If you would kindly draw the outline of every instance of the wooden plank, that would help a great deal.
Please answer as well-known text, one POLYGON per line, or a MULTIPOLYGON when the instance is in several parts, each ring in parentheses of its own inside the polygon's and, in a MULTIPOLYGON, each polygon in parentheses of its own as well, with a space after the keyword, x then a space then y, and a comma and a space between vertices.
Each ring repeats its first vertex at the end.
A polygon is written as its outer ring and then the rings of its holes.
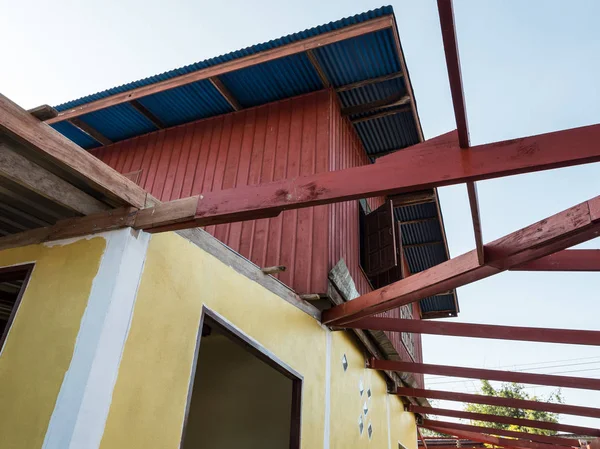
POLYGON ((565 376, 506 371, 472 368, 398 361, 371 359, 368 363, 368 368, 379 370, 387 370, 435 375, 481 379, 494 380, 504 382, 511 382, 591 390, 600 390, 600 379, 565 376))
POLYGON ((311 64, 317 73, 322 83, 324 88, 329 88, 331 85, 325 73, 314 54, 313 50, 306 50, 306 54, 311 64))
POLYGON ((154 114, 142 104, 138 100, 133 100, 128 103, 149 121, 158 129, 162 129, 166 128, 165 124, 154 114))
POLYGON ((223 97, 227 102, 232 107, 234 111, 238 111, 242 109, 242 107, 235 97, 223 83, 218 76, 213 76, 208 79, 215 88, 223 97))
POLYGON ((431 429, 444 429, 443 433, 454 435, 461 438, 467 438, 478 441, 490 444, 500 445, 505 447, 510 446, 526 449, 555 449, 567 447, 578 447, 578 440, 574 438, 571 440, 565 438, 545 436, 531 433, 511 431, 507 430, 478 426, 424 419, 420 427, 431 429), (511 436, 510 440, 492 435, 496 435, 511 436), (487 441, 483 441, 483 439, 491 439, 487 441))
POLYGON ((519 265, 510 268, 511 271, 578 271, 595 272, 600 271, 600 250, 594 249, 568 249, 519 265))
POLYGON ((351 124, 355 124, 367 121, 375 120, 381 118, 411 111, 410 105, 397 108, 391 109, 376 113, 351 119, 351 124))
MULTIPOLYGON (((568 432, 581 435, 592 436, 600 436, 600 430, 595 428, 562 424, 552 422, 510 417, 490 414, 470 412, 429 407, 410 405, 408 411, 416 413, 458 418, 473 421, 480 421, 503 424, 562 432, 568 432)), ((559 444, 571 446, 573 442, 571 439, 563 442, 555 441, 556 442, 546 441, 551 444, 559 444)), ((505 436, 521 437, 517 435, 507 435, 505 436)))
POLYGON ((452 392, 446 391, 398 387, 396 393, 401 396, 414 397, 470 403, 531 410, 545 411, 560 414, 565 414, 600 418, 600 408, 594 407, 587 407, 556 403, 498 397, 474 394, 452 392))
POLYGON ((374 84, 403 77, 404 76, 402 72, 396 72, 381 76, 375 78, 371 78, 356 82, 347 84, 336 88, 335 89, 336 92, 342 92, 359 88, 374 84))
POLYGON ((98 190, 118 204, 127 204, 140 208, 145 206, 146 200, 146 192, 134 183, 108 167, 102 162, 50 127, 45 123, 41 122, 5 97, 0 94, 0 132, 4 132, 40 155, 75 175, 85 179, 92 187, 98 190))
POLYGON ((12 150, 7 143, 0 142, 0 176, 10 180, 66 208, 84 215, 91 214, 110 209, 110 207, 94 198, 67 182, 12 150))
POLYGON ((437 3, 441 29, 446 62, 454 111, 458 132, 458 138, 461 149, 470 147, 468 125, 463 89, 458 46, 454 22, 454 14, 452 0, 438 0, 437 3))
POLYGON ((113 143, 113 141, 109 139, 90 125, 86 123, 82 120, 78 118, 71 118, 68 122, 75 127, 84 133, 104 146, 109 145, 113 143))
POLYGON ((57 116, 59 112, 54 108, 49 105, 45 104, 34 108, 27 111, 36 118, 41 121, 44 121, 57 116))
POLYGON ((483 239, 479 205, 477 189, 475 182, 468 182, 466 183, 472 220, 478 260, 480 264, 484 264, 485 260, 483 239))
POLYGON ((341 111, 342 116, 346 116, 371 113, 379 111, 382 109, 405 105, 410 102, 410 96, 403 94, 394 94, 394 95, 368 103, 344 108, 341 111))
POLYGON ((272 217, 283 210, 306 207, 348 200, 404 193, 460 183, 592 162, 600 161, 600 125, 591 126, 490 144, 470 147, 467 159, 458 143, 456 131, 449 133, 378 159, 376 163, 342 170, 306 175, 254 186, 205 193, 197 215, 214 223, 247 219, 252 217, 252 211, 263 216, 270 213, 272 217))
POLYGON ((596 197, 586 202, 575 206, 492 242, 486 246, 486 265, 480 265, 475 250, 447 261, 385 287, 366 294, 349 303, 329 309, 323 313, 324 323, 339 325, 413 302, 496 274, 514 265, 518 265, 530 260, 536 259, 596 237, 600 231, 600 221, 593 222, 590 213, 593 204, 600 201, 600 197, 596 197))
POLYGON ((368 317, 346 324, 345 327, 352 328, 398 332, 407 332, 421 334, 454 336, 474 338, 501 339, 506 340, 585 345, 600 346, 600 331, 572 329, 558 329, 493 325, 439 321, 429 321, 379 317, 368 317))
POLYGON ((393 15, 387 15, 375 19, 349 26, 295 42, 279 47, 267 50, 193 72, 146 86, 126 91, 61 112, 56 118, 48 120, 49 124, 65 120, 95 111, 134 100, 208 78, 271 61, 337 42, 392 27, 393 23, 393 15))

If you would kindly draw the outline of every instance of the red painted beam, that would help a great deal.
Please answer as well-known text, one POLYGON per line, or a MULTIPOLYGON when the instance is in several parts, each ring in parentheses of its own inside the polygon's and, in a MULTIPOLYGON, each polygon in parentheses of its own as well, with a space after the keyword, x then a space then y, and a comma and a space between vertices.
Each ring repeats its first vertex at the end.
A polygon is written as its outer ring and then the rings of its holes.
POLYGON ((511 271, 582 271, 595 272, 600 271, 600 250, 596 249, 574 249, 572 250, 564 250, 511 268, 511 271))
MULTIPOLYGON (((526 419, 514 418, 506 416, 502 416, 482 413, 468 412, 462 411, 419 406, 409 404, 408 411, 415 413, 427 414, 465 419, 472 421, 481 421, 541 429, 557 431, 558 432, 568 432, 581 435, 592 436, 600 436, 600 429, 556 423, 526 419)), ((561 444, 557 442, 545 441, 551 444, 561 444)), ((506 436, 521 437, 517 435, 504 435, 506 436)), ((567 443, 572 443, 572 441, 567 441, 567 443)))
POLYGON ((450 322, 418 320, 380 317, 367 317, 344 325, 345 327, 354 329, 375 330, 394 332, 407 332, 419 334, 440 335, 466 337, 541 342, 600 346, 600 331, 522 327, 450 322))
POLYGON ((456 131, 448 133, 378 159, 375 164, 299 177, 252 186, 203 193, 198 204, 195 225, 199 226, 274 216, 284 210, 302 208, 354 199, 397 194, 468 182, 579 164, 600 161, 600 125, 579 128, 472 147, 466 152, 460 148, 456 131))
MULTIPOLYGON (((536 440, 543 439, 538 435, 521 432, 515 432, 498 429, 477 426, 424 419, 420 427, 428 429, 462 438, 467 438, 489 444, 497 445, 505 447, 513 447, 523 449, 551 449, 564 448, 567 443, 562 444, 541 442, 536 440), (509 439, 493 436, 491 435, 497 435, 512 436, 516 434, 521 438, 513 439, 509 439)), ((572 439, 573 443, 568 447, 579 447, 578 439, 572 439)))
POLYGON ((597 237, 600 232, 600 196, 572 207, 532 225, 507 235, 490 243, 485 246, 485 265, 480 264, 475 250, 457 257, 384 287, 361 296, 353 300, 324 311, 322 315, 322 323, 338 326, 426 298, 493 275, 517 265, 534 260, 597 237))
POLYGON ((600 379, 586 378, 517 372, 451 366, 387 360, 372 359, 369 362, 368 367, 372 369, 390 371, 404 372, 479 379, 484 379, 505 382, 512 382, 561 387, 594 390, 600 390, 600 379))
POLYGON ((454 22, 454 14, 452 0, 438 0, 437 2, 439 17, 448 75, 458 133, 459 143, 462 149, 469 147, 469 142, 468 123, 464 96, 462 84, 462 79, 458 46, 454 22))
POLYGON ((459 402, 490 405, 494 406, 543 411, 562 414, 600 418, 600 408, 578 406, 563 404, 508 398, 506 398, 446 391, 398 387, 396 393, 401 396, 453 401, 459 402))
POLYGON ((484 248, 483 235, 478 197, 477 188, 476 184, 473 182, 466 183, 471 214, 477 253, 479 263, 482 265, 485 263, 485 252, 484 248))

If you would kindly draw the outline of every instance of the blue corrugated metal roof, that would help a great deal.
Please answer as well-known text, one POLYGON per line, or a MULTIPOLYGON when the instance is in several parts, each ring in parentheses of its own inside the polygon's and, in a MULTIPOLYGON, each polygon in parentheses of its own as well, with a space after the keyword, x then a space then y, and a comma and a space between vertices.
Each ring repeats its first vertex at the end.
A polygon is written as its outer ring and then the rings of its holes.
MULTIPOLYGON (((318 90, 324 87, 319 75, 304 52, 220 75, 219 79, 242 107, 251 107, 318 90)), ((330 83, 335 87, 401 72, 401 65, 392 29, 384 29, 314 49, 313 53, 330 83)), ((261 52, 393 13, 391 5, 380 8, 256 45, 116 87, 56 106, 59 112, 117 94, 261 52)), ((138 101, 168 127, 233 111, 232 107, 208 79, 196 82, 141 98, 138 101)), ((411 110, 355 123, 355 128, 370 156, 410 146, 419 142, 418 125, 411 110)), ((83 115, 79 118, 112 141, 117 141, 154 131, 156 127, 144 116, 129 104, 125 103, 83 115)), ((404 244, 411 245, 443 239, 437 209, 430 204, 396 208, 395 213, 399 222, 427 217, 438 217, 431 221, 402 226, 404 244)), ((353 107, 408 93, 408 72, 400 77, 338 93, 342 107, 353 107)), ((407 247, 407 257, 411 272, 418 272, 445 261, 447 257, 444 245, 407 247)), ((51 126, 84 148, 94 148, 99 144, 88 135, 67 122, 60 122, 51 126)), ((421 306, 433 311, 443 310, 444 304, 435 305, 438 297, 423 302, 421 306)), ((364 118, 364 113, 350 118, 364 118)))

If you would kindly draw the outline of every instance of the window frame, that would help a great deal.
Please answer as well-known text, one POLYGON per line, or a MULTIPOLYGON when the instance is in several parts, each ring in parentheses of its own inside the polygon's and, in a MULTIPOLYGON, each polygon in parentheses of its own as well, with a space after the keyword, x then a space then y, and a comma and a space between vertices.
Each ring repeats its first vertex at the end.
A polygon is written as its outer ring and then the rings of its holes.
POLYGON ((34 263, 24 263, 26 264, 21 264, 3 267, 0 267, 0 281, 5 276, 10 277, 10 273, 21 273, 21 275, 23 282, 11 311, 9 318, 0 338, 0 358, 3 352, 5 344, 20 306, 25 291, 27 287, 33 270, 35 265, 34 263))

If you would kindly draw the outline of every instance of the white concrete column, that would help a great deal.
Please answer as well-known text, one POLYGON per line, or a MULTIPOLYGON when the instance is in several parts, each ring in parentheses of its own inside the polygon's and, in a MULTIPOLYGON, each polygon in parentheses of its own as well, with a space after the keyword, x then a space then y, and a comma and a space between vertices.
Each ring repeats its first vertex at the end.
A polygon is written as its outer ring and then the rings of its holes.
POLYGON ((44 441, 43 449, 97 449, 100 444, 109 410, 123 350, 129 330, 139 283, 143 269, 150 235, 128 228, 101 234, 107 241, 98 272, 93 282, 89 300, 81 321, 72 359, 63 381, 44 441))

